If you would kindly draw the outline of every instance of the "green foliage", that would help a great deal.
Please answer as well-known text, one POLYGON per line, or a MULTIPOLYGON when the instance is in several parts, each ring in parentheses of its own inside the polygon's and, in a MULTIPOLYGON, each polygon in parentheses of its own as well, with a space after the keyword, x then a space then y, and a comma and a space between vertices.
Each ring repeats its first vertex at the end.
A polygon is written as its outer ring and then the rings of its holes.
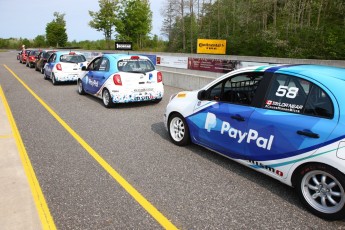
POLYGON ((119 19, 116 23, 118 35, 116 38, 119 40, 127 41, 131 41, 137 43, 135 44, 139 49, 143 48, 145 41, 152 27, 152 14, 148 0, 127 0, 122 2, 121 10, 119 14, 119 19))
POLYGON ((92 21, 89 22, 89 26, 97 30, 98 31, 102 31, 104 35, 105 40, 109 41, 107 42, 108 50, 110 47, 110 42, 112 35, 113 34, 117 19, 116 15, 118 12, 119 8, 118 4, 118 0, 99 0, 99 2, 100 10, 97 12, 89 11, 89 15, 93 18, 92 21))
POLYGON ((46 29, 46 36, 47 44, 50 46, 63 47, 66 45, 68 38, 66 31, 66 23, 64 19, 65 14, 61 14, 57 12, 54 12, 54 15, 55 19, 51 22, 47 24, 46 29))
POLYGON ((43 35, 40 35, 36 36, 36 37, 33 42, 35 48, 36 47, 45 47, 46 45, 45 36, 43 35))
POLYGON ((163 31, 169 40, 167 51, 195 52, 195 49, 190 47, 195 37, 207 39, 222 39, 227 40, 227 54, 253 56, 266 56, 296 58, 341 59, 345 59, 345 32, 345 4, 343 0, 227 0, 183 1, 167 0, 167 4, 164 10, 164 20, 163 31), (193 11, 198 12, 195 24, 189 22, 193 11), (184 15, 181 14, 181 8, 186 9, 184 15), (182 43, 186 36, 186 46, 182 43), (194 32, 190 31, 197 31, 197 36, 194 32))

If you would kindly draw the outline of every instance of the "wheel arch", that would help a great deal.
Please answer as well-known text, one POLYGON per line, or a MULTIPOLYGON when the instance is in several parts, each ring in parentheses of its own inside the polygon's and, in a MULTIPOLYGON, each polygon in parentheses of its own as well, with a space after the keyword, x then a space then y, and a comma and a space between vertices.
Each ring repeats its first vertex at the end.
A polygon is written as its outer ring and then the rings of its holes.
MULTIPOLYGON (((293 172, 292 171, 291 182, 292 187, 296 188, 299 176, 300 172, 301 174, 301 169, 306 167, 307 166, 311 166, 315 165, 328 167, 333 169, 334 170, 338 171, 339 173, 344 174, 336 168, 328 164, 326 164, 322 162, 312 161, 314 162, 306 162, 302 164, 295 168, 293 172)), ((311 170, 312 170, 312 168, 308 168, 311 170)))

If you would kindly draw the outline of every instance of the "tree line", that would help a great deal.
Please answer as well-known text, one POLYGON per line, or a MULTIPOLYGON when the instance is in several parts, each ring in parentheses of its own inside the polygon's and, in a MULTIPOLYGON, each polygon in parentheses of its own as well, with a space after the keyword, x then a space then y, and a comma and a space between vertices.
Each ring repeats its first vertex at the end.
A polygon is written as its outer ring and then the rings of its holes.
POLYGON ((266 56, 296 58, 341 59, 345 59, 345 0, 339 0, 167 0, 162 13, 164 20, 162 31, 168 39, 167 51, 174 52, 185 52, 196 53, 197 38, 212 39, 222 39, 227 41, 227 54, 234 55, 259 56, 266 56))
POLYGON ((189 53, 196 53, 197 38, 210 39, 221 39, 227 41, 227 47, 226 54, 231 55, 257 56, 295 58, 336 59, 345 59, 345 0, 339 0, 166 0, 161 12, 163 23, 161 31, 165 39, 159 38, 158 35, 150 36, 152 25, 152 14, 149 0, 99 0, 100 11, 89 11, 90 19, 89 26, 103 33, 105 40, 93 41, 74 41, 68 42, 68 37, 66 33, 66 23, 64 19, 65 14, 54 13, 55 19, 46 25, 46 35, 40 35, 31 41, 27 39, 0 39, 0 48, 7 48, 20 47, 21 43, 27 46, 43 47, 47 46, 58 47, 79 47, 83 49, 94 49, 101 50, 114 48, 114 41, 132 41, 135 50, 159 51, 189 53))

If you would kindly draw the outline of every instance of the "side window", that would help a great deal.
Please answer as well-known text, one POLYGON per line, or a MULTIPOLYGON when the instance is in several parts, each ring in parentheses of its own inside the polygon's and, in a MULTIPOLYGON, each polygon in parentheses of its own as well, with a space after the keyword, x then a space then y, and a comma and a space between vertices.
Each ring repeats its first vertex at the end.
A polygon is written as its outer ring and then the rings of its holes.
POLYGON ((328 118, 332 119, 334 115, 334 110, 332 101, 328 95, 319 87, 315 85, 314 84, 311 90, 305 106, 304 114, 308 115, 321 117, 328 118))
POLYGON ((109 65, 109 60, 105 58, 104 57, 100 63, 99 70, 100 71, 107 71, 109 68, 108 69, 109 65))
POLYGON ((48 62, 53 62, 55 59, 56 54, 53 54, 49 57, 48 62))
POLYGON ((96 59, 91 62, 88 67, 88 70, 98 71, 99 69, 100 63, 102 58, 100 57, 96 59))
POLYGON ((230 77, 221 82, 209 89, 208 94, 208 99, 237 104, 250 105, 255 95, 256 90, 264 74, 260 72, 254 72, 252 73, 246 73, 230 77))
POLYGON ((300 78, 288 75, 276 74, 273 79, 270 86, 268 93, 266 97, 264 107, 270 109, 294 113, 296 113, 330 118, 333 117, 333 106, 331 100, 327 94, 319 87, 310 82, 300 78))

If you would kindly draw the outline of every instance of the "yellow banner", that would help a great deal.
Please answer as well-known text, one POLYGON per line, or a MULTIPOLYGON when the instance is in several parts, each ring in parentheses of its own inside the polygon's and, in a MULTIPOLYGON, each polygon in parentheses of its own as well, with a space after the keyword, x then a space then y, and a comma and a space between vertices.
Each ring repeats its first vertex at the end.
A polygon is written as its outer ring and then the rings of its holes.
POLYGON ((197 53, 204 54, 226 54, 226 40, 222 40, 204 39, 198 39, 197 42, 198 42, 197 49, 197 53))

